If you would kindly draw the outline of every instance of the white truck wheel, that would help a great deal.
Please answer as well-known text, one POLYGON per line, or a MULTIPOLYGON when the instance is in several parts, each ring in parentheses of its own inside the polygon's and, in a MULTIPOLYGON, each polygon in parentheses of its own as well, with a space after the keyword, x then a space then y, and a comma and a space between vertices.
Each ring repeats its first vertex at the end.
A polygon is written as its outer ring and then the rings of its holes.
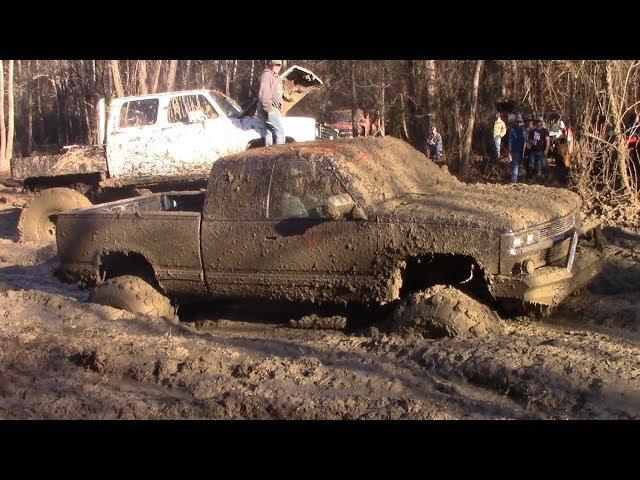
POLYGON ((61 187, 56 187, 39 192, 22 210, 18 225, 20 242, 55 243, 56 239, 55 234, 55 222, 57 215, 66 211, 78 208, 88 207, 92 205, 90 201, 85 196, 78 192, 69 188, 61 187))

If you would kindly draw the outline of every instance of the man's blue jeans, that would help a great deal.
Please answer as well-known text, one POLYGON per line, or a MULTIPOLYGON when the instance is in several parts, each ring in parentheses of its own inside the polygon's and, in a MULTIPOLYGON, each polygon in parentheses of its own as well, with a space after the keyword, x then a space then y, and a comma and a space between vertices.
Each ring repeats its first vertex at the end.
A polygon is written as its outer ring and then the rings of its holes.
POLYGON ((538 161, 541 166, 544 173, 547 173, 549 169, 546 156, 544 151, 540 151, 532 150, 530 153, 529 165, 530 167, 530 175, 535 175, 537 171, 537 167, 538 161))
POLYGON ((521 165, 523 160, 523 153, 520 151, 511 151, 512 162, 512 166, 511 183, 517 183, 519 171, 521 165))
POLYGON ((501 144, 502 137, 496 136, 498 137, 494 137, 494 142, 496 153, 496 158, 500 158, 501 144))
POLYGON ((262 112, 261 118, 265 121, 265 128, 264 133, 265 147, 274 144, 279 145, 285 143, 285 136, 282 124, 282 119, 281 112, 275 108, 270 113, 262 112))

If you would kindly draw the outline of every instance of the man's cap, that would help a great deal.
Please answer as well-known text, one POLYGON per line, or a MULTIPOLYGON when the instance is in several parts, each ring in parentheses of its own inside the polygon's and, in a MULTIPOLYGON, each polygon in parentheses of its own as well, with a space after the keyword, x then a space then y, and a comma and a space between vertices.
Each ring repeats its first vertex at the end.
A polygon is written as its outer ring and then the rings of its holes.
POLYGON ((534 121, 538 122, 542 122, 543 121, 543 117, 540 115, 535 115, 534 117, 534 121))
POLYGON ((269 65, 282 65, 282 60, 269 60, 269 65))

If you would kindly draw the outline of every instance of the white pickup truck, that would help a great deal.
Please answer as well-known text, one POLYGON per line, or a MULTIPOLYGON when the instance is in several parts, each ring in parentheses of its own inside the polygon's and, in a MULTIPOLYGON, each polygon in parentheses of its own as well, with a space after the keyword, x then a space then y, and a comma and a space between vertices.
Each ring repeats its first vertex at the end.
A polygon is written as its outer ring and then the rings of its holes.
MULTIPOLYGON (((22 182, 23 187, 40 192, 23 210, 19 224, 22 241, 55 241, 55 220, 60 212, 90 205, 90 201, 111 200, 131 196, 131 186, 142 186, 154 191, 166 191, 192 187, 200 182, 203 187, 214 162, 221 157, 263 145, 264 121, 249 114, 252 104, 243 111, 236 101, 215 90, 202 89, 161 93, 112 99, 108 106, 103 98, 97 104, 97 143, 92 146, 68 146, 63 154, 15 158, 11 162, 12 177, 22 182)), ((322 85, 322 81, 310 71, 298 66, 292 66, 281 75, 284 89, 283 124, 287 142, 303 142, 323 138, 337 138, 336 132, 319 124, 312 118, 286 116, 287 111, 310 91, 322 85)))

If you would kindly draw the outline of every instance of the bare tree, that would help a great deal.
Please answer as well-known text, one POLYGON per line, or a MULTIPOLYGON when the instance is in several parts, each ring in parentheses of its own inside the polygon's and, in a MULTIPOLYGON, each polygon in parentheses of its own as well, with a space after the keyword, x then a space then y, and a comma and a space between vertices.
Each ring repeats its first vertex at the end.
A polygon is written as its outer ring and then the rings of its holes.
POLYGON ((156 93, 158 90, 160 76, 162 65, 162 60, 156 60, 153 66, 150 83, 149 90, 150 93, 156 93))
POLYGON ((13 155, 14 129, 14 123, 15 119, 14 110, 14 60, 8 60, 8 67, 7 90, 7 132, 5 156, 5 161, 9 162, 13 155))
POLYGON ((148 86, 147 67, 146 60, 138 60, 138 90, 139 94, 144 95, 148 94, 148 86))
POLYGON ((460 167, 460 175, 464 178, 468 175, 470 163, 471 147, 472 138, 475 121, 477 105, 478 92, 480 75, 483 64, 483 60, 477 60, 475 63, 475 70, 471 89, 472 93, 469 109, 469 117, 461 150, 460 167))
POLYGON ((112 75, 113 81, 117 96, 121 97, 125 96, 125 93, 119 68, 119 64, 118 60, 110 60, 110 64, 112 75))
MULTIPOLYGON (((26 156, 31 155, 33 148, 33 89, 29 86, 27 87, 26 110, 27 117, 26 128, 26 137, 25 152, 26 156)), ((27 61, 27 68, 30 74, 31 74, 32 61, 27 61)))
POLYGON ((172 91, 174 88, 175 82, 178 63, 178 60, 171 60, 169 64, 169 68, 167 76, 166 87, 166 91, 172 91))
POLYGON ((351 61, 351 66, 350 70, 351 78, 351 102, 352 124, 352 130, 354 138, 357 134, 358 127, 357 124, 357 110, 358 106, 356 86, 356 72, 355 61, 351 61))
POLYGON ((427 60, 426 77, 427 86, 426 91, 426 106, 425 111, 427 119, 427 123, 426 128, 427 132, 430 132, 433 125, 432 121, 435 110, 435 100, 436 78, 436 64, 435 60, 427 60))
POLYGON ((6 148, 6 127, 4 111, 4 101, 5 96, 4 91, 4 69, 3 62, 0 58, 0 171, 5 171, 9 169, 9 163, 7 159, 5 154, 6 148))
POLYGON ((628 164, 627 160, 628 154, 628 150, 626 138, 623 127, 623 120, 624 114, 622 111, 623 106, 625 89, 626 85, 622 88, 621 96, 616 95, 614 82, 621 82, 619 78, 614 79, 613 66, 611 61, 604 61, 605 75, 605 80, 607 97, 611 111, 611 123, 613 127, 618 170, 623 189, 627 192, 632 192, 631 184, 628 173, 628 164))

